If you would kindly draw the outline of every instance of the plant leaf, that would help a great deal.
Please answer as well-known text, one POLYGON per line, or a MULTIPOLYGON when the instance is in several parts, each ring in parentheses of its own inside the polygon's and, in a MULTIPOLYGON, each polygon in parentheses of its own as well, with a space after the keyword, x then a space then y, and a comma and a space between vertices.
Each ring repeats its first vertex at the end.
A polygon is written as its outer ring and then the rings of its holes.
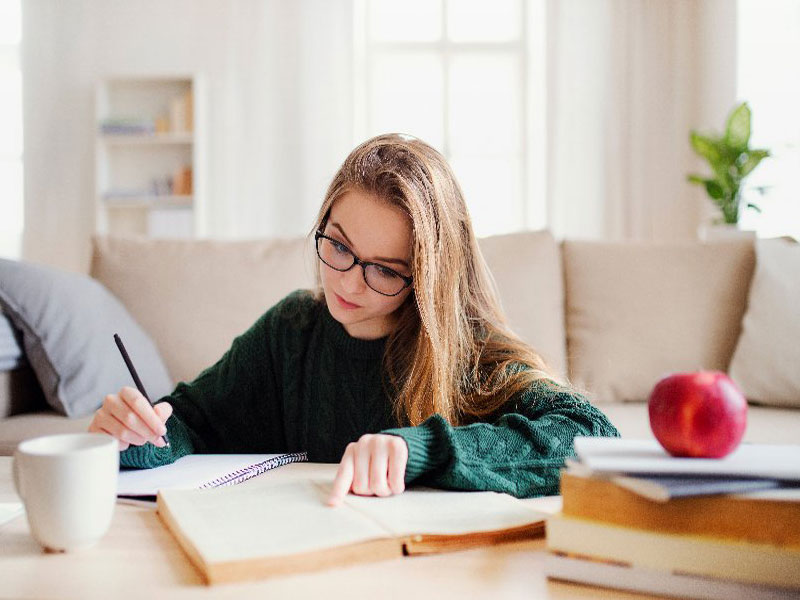
POLYGON ((692 183, 703 185, 705 185, 706 180, 707 179, 699 175, 691 174, 687 176, 687 180, 692 183))
POLYGON ((705 184, 706 190, 708 194, 712 199, 717 200, 721 199, 724 195, 724 191, 722 186, 715 180, 711 179, 706 179, 705 184))
POLYGON ((695 152, 708 161, 712 166, 720 160, 720 154, 716 146, 716 140, 708 136, 702 135, 694 131, 691 131, 690 136, 690 142, 695 152))
POLYGON ((742 177, 746 176, 754 170, 762 160, 770 155, 769 150, 752 150, 747 154, 747 158, 740 168, 740 173, 742 177))
POLYGON ((747 207, 752 209, 759 213, 762 213, 762 210, 756 205, 752 203, 748 203, 747 206, 747 207))
POLYGON ((733 110, 728 119, 726 127, 725 138, 726 143, 733 148, 741 151, 746 150, 749 142, 751 130, 751 112, 746 102, 744 102, 733 110))

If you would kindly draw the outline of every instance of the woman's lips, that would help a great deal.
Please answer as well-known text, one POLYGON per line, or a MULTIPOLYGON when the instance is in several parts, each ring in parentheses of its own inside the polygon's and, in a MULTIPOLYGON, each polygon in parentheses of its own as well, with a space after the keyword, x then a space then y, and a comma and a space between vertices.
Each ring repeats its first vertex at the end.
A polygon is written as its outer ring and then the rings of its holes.
POLYGON ((343 308, 348 309, 353 309, 360 308, 360 305, 355 304, 347 301, 337 294, 334 293, 338 302, 343 308))

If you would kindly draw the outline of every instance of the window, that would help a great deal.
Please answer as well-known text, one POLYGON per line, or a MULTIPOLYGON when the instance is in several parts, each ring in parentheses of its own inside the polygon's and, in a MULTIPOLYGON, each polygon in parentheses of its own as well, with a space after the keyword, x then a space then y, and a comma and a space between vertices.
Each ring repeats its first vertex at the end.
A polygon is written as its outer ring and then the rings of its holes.
POLYGON ((22 157, 22 108, 21 75, 19 52, 21 33, 21 0, 0 0, 0 256, 15 259, 20 258, 23 226, 23 180, 22 157))
POLYGON ((764 160, 746 181, 745 200, 755 200, 763 212, 759 214, 751 210, 744 210, 741 221, 743 228, 756 230, 760 238, 790 235, 800 240, 800 112, 800 80, 796 67, 800 59, 800 3, 795 0, 774 0, 767 2, 756 0, 738 0, 738 53, 737 94, 739 98, 748 102, 752 111, 752 146, 768 148, 773 156, 764 160), (764 189, 763 197, 757 190, 760 186, 764 189))
POLYGON ((380 133, 398 132, 416 135, 442 152, 449 161, 461 185, 478 235, 486 235, 545 226, 544 41, 544 0, 382 0, 363 0, 356 6, 356 62, 357 90, 355 138, 359 141, 380 133))

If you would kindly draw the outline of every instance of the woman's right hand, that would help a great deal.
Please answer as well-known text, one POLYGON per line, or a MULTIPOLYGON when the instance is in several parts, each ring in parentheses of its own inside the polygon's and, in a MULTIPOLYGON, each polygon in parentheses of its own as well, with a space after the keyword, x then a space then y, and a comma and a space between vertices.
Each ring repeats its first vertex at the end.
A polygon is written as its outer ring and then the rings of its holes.
POLYGON ((157 403, 154 407, 136 388, 124 386, 119 393, 106 395, 102 406, 96 411, 87 431, 108 434, 119 440, 119 450, 124 450, 132 444, 138 446, 149 442, 158 447, 166 446, 163 436, 167 433, 165 423, 172 413, 172 406, 166 402, 157 403))

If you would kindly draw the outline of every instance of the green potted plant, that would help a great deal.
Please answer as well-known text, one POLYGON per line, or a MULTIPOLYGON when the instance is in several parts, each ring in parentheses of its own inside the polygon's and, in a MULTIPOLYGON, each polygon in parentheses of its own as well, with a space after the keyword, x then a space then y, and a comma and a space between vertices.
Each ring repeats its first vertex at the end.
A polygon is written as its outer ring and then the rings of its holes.
MULTIPOLYGON (((703 135, 694 130, 690 131, 690 143, 695 152, 707 161, 713 174, 708 177, 692 174, 688 175, 689 182, 704 186, 707 194, 721 211, 721 216, 715 220, 713 224, 725 224, 729 227, 736 228, 742 208, 742 185, 744 180, 759 164, 762 160, 770 155, 769 150, 749 148, 751 129, 751 111, 745 101, 734 108, 728 117, 724 133, 703 135)), ((761 212, 760 208, 752 202, 747 202, 745 207, 761 212)))

